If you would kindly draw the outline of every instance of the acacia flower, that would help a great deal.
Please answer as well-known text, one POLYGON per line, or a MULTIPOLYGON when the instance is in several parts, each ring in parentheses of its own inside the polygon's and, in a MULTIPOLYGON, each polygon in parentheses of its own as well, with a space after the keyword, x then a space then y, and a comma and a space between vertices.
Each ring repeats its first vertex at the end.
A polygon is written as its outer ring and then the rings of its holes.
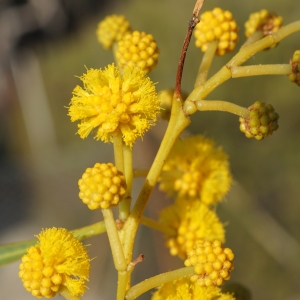
POLYGON ((191 198, 200 198, 201 201, 207 204, 215 204, 221 201, 230 188, 232 182, 232 178, 230 172, 228 158, 226 154, 220 147, 216 148, 214 141, 207 139, 200 135, 189 137, 183 140, 178 140, 171 151, 164 166, 160 179, 160 189, 172 195, 177 192, 182 196, 187 196, 191 198))
POLYGON ((158 97, 156 93, 154 83, 147 77, 143 71, 137 68, 128 67, 121 71, 112 64, 103 70, 101 69, 89 69, 86 74, 80 77, 84 87, 76 86, 73 92, 68 114, 71 118, 72 122, 80 120, 78 133, 82 139, 87 137, 93 129, 96 129, 95 139, 107 142, 111 141, 114 135, 121 133, 126 145, 132 146, 136 139, 144 134, 155 122, 158 114, 160 110, 158 97))
POLYGON ((228 293, 222 293, 221 289, 215 286, 205 287, 191 281, 188 277, 183 278, 166 283, 160 286, 156 292, 152 296, 151 300, 202 300, 235 300, 235 298, 232 294, 228 293))
POLYGON ((55 296, 63 286, 67 288, 72 296, 78 296, 83 294, 86 289, 86 281, 88 281, 90 268, 90 261, 85 246, 73 236, 73 234, 62 228, 53 228, 44 230, 37 236, 39 240, 38 244, 27 249, 27 253, 22 258, 19 275, 23 282, 25 289, 38 299, 43 297, 50 298, 55 296))
POLYGON ((197 241, 203 239, 211 241, 217 239, 224 242, 225 238, 225 231, 223 225, 214 211, 208 208, 208 206, 202 203, 198 199, 192 201, 181 198, 177 198, 174 204, 171 205, 162 210, 160 214, 160 221, 163 226, 170 229, 175 233, 166 235, 165 234, 166 241, 166 245, 170 250, 170 254, 174 256, 177 255, 183 259, 187 258, 187 252, 192 249, 197 241))

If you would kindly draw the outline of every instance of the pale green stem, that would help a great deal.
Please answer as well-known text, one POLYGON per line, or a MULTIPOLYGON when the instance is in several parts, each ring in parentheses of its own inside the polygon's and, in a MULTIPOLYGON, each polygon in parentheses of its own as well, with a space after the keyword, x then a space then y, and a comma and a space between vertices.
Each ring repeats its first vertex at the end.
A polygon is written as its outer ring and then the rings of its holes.
POLYGON ((139 296, 150 290, 163 284, 168 282, 195 274, 194 267, 186 267, 184 268, 183 268, 168 272, 160 274, 156 276, 149 278, 130 288, 126 294, 125 300, 133 300, 137 298, 139 296))
POLYGON ((77 296, 72 296, 69 291, 66 287, 62 285, 59 290, 58 293, 67 300, 81 300, 81 298, 77 296))
POLYGON ((143 216, 141 218, 141 224, 142 224, 150 228, 154 229, 163 233, 171 236, 175 236, 176 235, 176 231, 168 227, 164 226, 160 223, 150 218, 143 216))
POLYGON ((124 251, 127 262, 131 261, 134 242, 137 230, 142 216, 147 203, 159 176, 166 159, 171 149, 181 132, 190 124, 190 120, 184 113, 182 109, 182 99, 179 95, 173 97, 173 102, 170 121, 167 129, 157 154, 146 178, 136 202, 123 228, 124 232, 124 251))
POLYGON ((119 132, 119 133, 113 136, 114 154, 115 164, 116 168, 124 174, 124 165, 123 146, 123 141, 121 132, 119 132))
POLYGON ((111 249, 115 267, 118 271, 122 271, 126 270, 127 266, 122 246, 114 218, 112 211, 110 208, 105 208, 107 209, 102 209, 102 211, 107 232, 111 249))
POLYGON ((130 146, 124 145, 123 144, 124 165, 124 172, 126 180, 127 187, 126 192, 124 196, 124 199, 120 202, 119 207, 119 219, 124 222, 125 222, 130 212, 131 201, 132 197, 132 188, 133 178, 132 157, 132 149, 130 146))
POLYGON ((206 51, 203 56, 199 69, 194 86, 194 89, 195 87, 203 85, 207 78, 213 59, 215 55, 218 43, 218 41, 213 41, 208 44, 208 47, 206 51))
POLYGON ((248 118, 249 113, 248 109, 232 103, 220 100, 199 100, 195 102, 196 106, 199 111, 226 111, 244 118, 248 118))
POLYGON ((234 78, 250 76, 265 75, 287 75, 291 73, 292 71, 292 66, 289 64, 272 64, 268 65, 261 65, 241 66, 232 66, 231 71, 233 79, 234 78))
POLYGON ((287 25, 280 28, 277 32, 273 33, 273 36, 276 43, 277 43, 283 39, 291 34, 300 30, 300 21, 295 21, 295 22, 288 24, 287 25))
POLYGON ((83 240, 106 232, 106 228, 104 220, 91 225, 87 226, 71 231, 75 237, 79 240, 83 240))
POLYGON ((261 31, 257 31, 252 34, 245 42, 241 47, 242 48, 249 45, 254 44, 252 43, 256 42, 264 37, 263 31, 259 30, 261 31))
POLYGON ((126 291, 127 291, 129 287, 129 283, 130 277, 131 272, 123 271, 119 271, 118 273, 118 277, 117 294, 117 300, 124 300, 125 298, 126 291))
POLYGON ((134 169, 133 172, 134 177, 146 177, 149 171, 149 169, 134 169))

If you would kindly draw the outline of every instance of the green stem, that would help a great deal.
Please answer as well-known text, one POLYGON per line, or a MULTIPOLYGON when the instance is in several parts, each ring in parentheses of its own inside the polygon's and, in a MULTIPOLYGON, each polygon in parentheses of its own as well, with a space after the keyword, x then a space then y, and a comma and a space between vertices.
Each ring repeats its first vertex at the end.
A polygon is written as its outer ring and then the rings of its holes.
POLYGON ((182 100, 180 95, 174 95, 171 116, 168 127, 164 136, 157 154, 146 178, 136 202, 123 228, 124 232, 124 251, 127 262, 131 260, 134 242, 137 230, 142 216, 147 203, 159 176, 166 159, 172 147, 182 131, 190 124, 190 120, 184 113, 182 109, 182 100))
POLYGON ((122 246, 114 218, 112 211, 110 208, 106 208, 108 209, 102 209, 102 211, 105 223, 108 236, 112 253, 115 267, 118 271, 122 271, 126 270, 127 266, 122 246))
POLYGON ((231 71, 233 79, 234 78, 250 76, 265 75, 287 75, 291 73, 292 71, 292 66, 289 64, 272 64, 268 65, 261 65, 241 66, 232 66, 231 71))
POLYGON ((59 294, 67 300, 81 300, 81 298, 77 296, 73 296, 71 295, 69 290, 64 286, 62 285, 58 292, 59 294))
POLYGON ((218 41, 214 41, 210 43, 209 43, 206 51, 203 56, 199 69, 194 86, 194 89, 195 87, 203 85, 207 78, 213 59, 215 55, 218 43, 218 41))
POLYGON ((292 23, 291 23, 280 28, 277 32, 273 33, 273 36, 276 43, 277 43, 283 39, 291 34, 300 30, 300 21, 296 21, 292 23))
POLYGON ((135 299, 142 294, 148 291, 165 283, 178 279, 195 274, 194 267, 186 267, 184 268, 183 268, 168 272, 160 274, 156 276, 149 278, 130 288, 126 294, 125 300, 131 300, 135 299))
POLYGON ((114 153, 115 165, 119 171, 121 171, 124 175, 124 165, 123 146, 123 142, 121 132, 120 132, 116 135, 114 135, 113 139, 114 153))
POLYGON ((106 228, 105 223, 106 222, 102 221, 94 224, 77 229, 72 231, 73 234, 77 239, 82 240, 98 235, 103 233, 106 232, 106 228))
POLYGON ((225 111, 240 116, 244 118, 248 117, 249 113, 248 109, 232 103, 220 100, 199 100, 195 102, 196 106, 199 111, 225 111))
POLYGON ((259 31, 254 32, 245 42, 241 47, 242 48, 246 46, 248 46, 254 43, 255 42, 256 42, 264 37, 263 31, 259 30, 259 31))
POLYGON ((124 300, 125 298, 126 291, 128 290, 128 285, 130 277, 130 273, 126 271, 119 271, 118 273, 118 277, 117 294, 117 300, 124 300))
POLYGON ((128 146, 123 144, 124 165, 124 172, 126 180, 127 187, 126 192, 124 196, 124 199, 120 202, 119 207, 119 219, 124 222, 125 222, 130 212, 131 201, 132 197, 132 188, 133 178, 132 157, 132 148, 128 146))
POLYGON ((156 230, 168 235, 174 236, 176 235, 176 231, 171 229, 171 228, 163 226, 164 225, 150 218, 143 216, 142 215, 140 223, 148 227, 156 230))

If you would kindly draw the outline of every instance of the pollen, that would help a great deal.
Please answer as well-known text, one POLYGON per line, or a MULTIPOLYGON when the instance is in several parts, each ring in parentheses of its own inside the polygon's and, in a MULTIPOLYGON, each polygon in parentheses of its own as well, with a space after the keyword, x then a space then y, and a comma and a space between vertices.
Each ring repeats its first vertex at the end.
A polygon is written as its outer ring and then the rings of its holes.
POLYGON ((119 67, 123 68, 127 66, 134 67, 138 68, 142 70, 146 73, 148 73, 153 70, 156 66, 158 61, 159 51, 157 44, 151 34, 147 34, 144 32, 135 31, 127 34, 118 42, 117 50, 115 54, 119 67))
POLYGON ((223 284, 225 280, 229 280, 231 271, 234 269, 233 263, 234 255, 230 248, 224 248, 221 242, 217 240, 213 241, 197 241, 193 249, 188 254, 188 258, 184 261, 185 266, 193 266, 196 273, 189 278, 193 282, 197 282, 199 285, 208 287, 211 286, 219 286, 223 284))
POLYGON ((79 196, 83 203, 87 205, 89 209, 93 210, 97 209, 102 208, 102 209, 117 205, 122 199, 127 187, 123 173, 118 170, 112 163, 104 164, 96 163, 93 168, 87 168, 81 179, 78 181, 79 189, 80 189, 79 196))
POLYGON ((125 34, 131 31, 130 24, 123 15, 117 15, 113 14, 108 16, 98 24, 98 27, 96 32, 99 43, 106 49, 111 49, 114 43, 118 42, 125 34))
POLYGON ((88 281, 90 268, 90 261, 85 246, 73 236, 73 234, 62 228, 53 228, 44 230, 38 235, 39 243, 35 246, 30 247, 22 258, 19 275, 26 290, 34 296, 38 298, 46 297, 47 298, 53 298, 60 289, 62 285, 66 287, 72 296, 80 296, 86 291, 86 281, 88 281))
POLYGON ((196 46, 204 52, 206 52, 209 43, 213 41, 218 41, 216 53, 217 55, 222 56, 226 53, 232 52, 234 49, 238 41, 238 33, 237 35, 239 29, 235 20, 234 20, 231 12, 226 10, 225 11, 219 8, 215 8, 211 11, 204 12, 200 17, 200 22, 196 25, 194 33, 196 40, 196 46))

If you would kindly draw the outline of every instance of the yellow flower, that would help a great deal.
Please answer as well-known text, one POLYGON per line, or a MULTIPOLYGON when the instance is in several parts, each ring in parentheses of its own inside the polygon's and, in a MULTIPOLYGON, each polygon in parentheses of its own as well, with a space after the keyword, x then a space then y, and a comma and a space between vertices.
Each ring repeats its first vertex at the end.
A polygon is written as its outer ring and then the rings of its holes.
POLYGON ((160 220, 161 224, 175 233, 164 237, 167 239, 166 245, 170 250, 171 255, 177 255, 183 259, 187 258, 187 253, 192 249, 197 241, 203 239, 211 241, 217 239, 223 242, 225 241, 225 231, 223 226, 215 212, 211 210, 204 204, 197 200, 186 200, 182 198, 177 198, 175 203, 162 210, 160 216, 160 220))
POLYGON ((221 201, 230 188, 232 182, 232 178, 230 172, 228 158, 226 154, 220 147, 216 148, 213 141, 199 135, 177 141, 170 154, 164 166, 160 179, 160 189, 172 195, 176 190, 182 196, 187 196, 191 198, 200 198, 201 201, 207 204, 215 204, 221 201))
POLYGON ((125 34, 131 31, 129 20, 128 22, 125 17, 126 16, 113 14, 108 16, 100 22, 99 21, 98 27, 96 32, 99 43, 106 49, 111 49, 114 43, 118 42, 125 34))
POLYGON ((135 68, 125 68, 122 72, 113 65, 109 65, 106 69, 89 69, 87 73, 80 77, 84 85, 84 89, 77 85, 74 90, 68 115, 71 117, 72 122, 80 120, 78 133, 82 139, 87 137, 93 129, 97 128, 95 139, 107 142, 111 141, 113 136, 119 133, 121 134, 126 145, 132 146, 136 139, 144 134, 155 122, 160 109, 158 97, 156 93, 154 83, 145 74, 142 70, 135 68))
POLYGON ((156 292, 152 296, 151 300, 236 300, 230 293, 222 293, 220 288, 214 286, 206 287, 200 286, 199 284, 191 282, 187 277, 181 279, 175 280, 164 284, 160 286, 156 292))
POLYGON ((62 286, 66 287, 72 296, 78 296, 83 294, 86 289, 86 281, 88 281, 90 268, 90 261, 85 246, 73 236, 73 234, 62 228, 54 228, 44 230, 38 235, 39 243, 35 246, 30 247, 22 258, 19 275, 23 282, 25 289, 38 299, 43 297, 50 298, 55 296, 62 286))
POLYGON ((229 280, 231 271, 234 269, 233 263, 234 255, 230 248, 224 248, 221 242, 217 240, 212 242, 200 240, 195 243, 194 249, 188 252, 188 257, 184 263, 186 267, 193 266, 194 268, 195 274, 190 277, 191 281, 197 283, 202 286, 219 286, 223 284, 225 280, 229 280))
POLYGON ((234 20, 231 12, 226 10, 224 11, 219 8, 215 8, 211 11, 207 11, 203 13, 200 17, 200 22, 196 25, 194 33, 196 40, 196 46, 204 52, 206 52, 209 43, 213 41, 218 41, 216 52, 217 55, 222 56, 226 53, 232 52, 234 49, 238 41, 238 35, 237 33, 239 29, 235 20, 234 20))

